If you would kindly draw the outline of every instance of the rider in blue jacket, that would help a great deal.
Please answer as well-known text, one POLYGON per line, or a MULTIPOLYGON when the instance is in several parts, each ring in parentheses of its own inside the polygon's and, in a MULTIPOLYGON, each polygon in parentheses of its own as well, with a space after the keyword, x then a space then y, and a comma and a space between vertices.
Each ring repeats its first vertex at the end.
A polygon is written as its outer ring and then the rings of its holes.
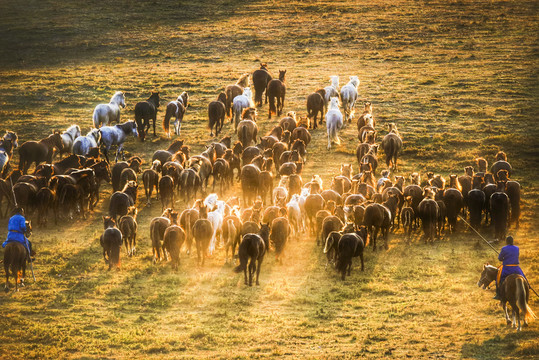
POLYGON ((499 260, 502 261, 502 265, 499 268, 496 281, 496 295, 493 299, 501 300, 500 291, 501 285, 507 276, 513 274, 517 274, 522 276, 526 279, 524 274, 519 265, 519 248, 513 244, 514 240, 512 236, 508 236, 506 239, 506 243, 507 245, 502 248, 499 256, 499 260))
POLYGON ((21 208, 16 208, 13 213, 15 214, 9 219, 8 226, 8 233, 6 241, 2 245, 3 249, 9 242, 20 242, 27 250, 30 257, 32 253, 32 245, 30 241, 25 237, 25 233, 27 230, 26 224, 26 220, 24 217, 24 210, 21 208))

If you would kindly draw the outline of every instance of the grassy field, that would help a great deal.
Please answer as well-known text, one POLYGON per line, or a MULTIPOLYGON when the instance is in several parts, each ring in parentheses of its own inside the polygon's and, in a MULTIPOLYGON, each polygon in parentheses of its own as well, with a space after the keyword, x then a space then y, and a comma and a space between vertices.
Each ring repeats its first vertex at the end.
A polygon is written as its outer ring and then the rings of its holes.
MULTIPOLYGON (((116 89, 125 91, 127 104, 121 119, 134 119, 134 105, 158 89, 163 100, 157 123, 161 127, 165 104, 187 90, 193 102, 184 119, 181 135, 197 154, 211 141, 207 124, 207 106, 227 84, 234 83, 241 73, 256 70, 260 61, 268 62, 271 73, 287 68, 287 96, 285 108, 304 116, 306 95, 329 83, 329 75, 338 74, 343 86, 351 75, 359 76, 361 101, 372 101, 380 135, 385 135, 388 122, 396 122, 404 140, 400 175, 415 171, 457 175, 479 155, 493 163, 495 152, 504 150, 515 170, 513 176, 523 187, 521 229, 510 229, 521 249, 521 264, 531 283, 539 289, 538 223, 535 217, 539 195, 538 168, 538 7, 535 1, 286 1, 206 1, 115 2, 55 1, 0 2, 0 130, 15 130, 21 142, 43 138, 53 129, 64 129, 75 122, 87 133, 95 104, 107 102, 116 89)), ((18 293, 0 294, 0 359, 185 358, 400 358, 529 359, 539 356, 539 322, 518 333, 507 327, 491 291, 481 291, 476 285, 483 262, 498 263, 495 255, 459 222, 459 232, 425 246, 417 232, 411 246, 406 243, 401 229, 390 235, 390 250, 375 253, 367 249, 365 273, 356 268, 344 283, 333 270, 323 268, 326 260, 310 235, 291 240, 282 266, 269 254, 262 267, 260 287, 247 288, 218 250, 203 269, 196 267, 196 258, 182 253, 180 269, 174 273, 168 264, 151 265, 149 220, 160 213, 160 206, 147 207, 139 201, 139 255, 123 259, 121 271, 106 271, 98 241, 111 190, 107 184, 102 202, 87 220, 65 221, 61 226, 35 230, 32 238, 38 252, 35 265, 37 283, 31 281, 18 293)), ((342 131, 343 144, 328 153, 324 128, 314 131, 303 179, 319 173, 327 186, 343 163, 354 163, 357 132, 354 124, 342 131)), ((142 144, 129 138, 126 151, 144 157, 146 168, 153 152, 170 144, 160 128, 159 135, 142 144)), ((275 124, 261 107, 259 125, 264 133, 275 124)), ((539 299, 532 294, 530 304, 539 315, 539 299)), ((238 194, 238 186, 224 194, 225 198, 238 194)), ((490 240, 493 232, 486 228, 480 231, 490 240)), ((8 221, 2 218, 0 228, 5 229, 8 221)))

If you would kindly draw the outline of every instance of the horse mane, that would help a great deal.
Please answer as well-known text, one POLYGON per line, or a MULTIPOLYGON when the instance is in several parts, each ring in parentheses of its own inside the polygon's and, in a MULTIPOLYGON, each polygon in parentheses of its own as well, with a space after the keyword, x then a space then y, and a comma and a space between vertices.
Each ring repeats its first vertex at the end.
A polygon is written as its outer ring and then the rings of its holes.
POLYGON ((119 91, 115 92, 113 96, 111 98, 110 103, 113 103, 115 99, 117 99, 119 97, 124 97, 124 93, 122 91, 119 91))
POLYGON ((122 124, 116 124, 115 126, 119 128, 125 133, 127 134, 129 131, 133 129, 133 127, 136 127, 135 121, 131 120, 129 120, 122 124))
POLYGON ((257 112, 256 108, 252 107, 248 107, 248 108, 243 109, 242 114, 242 119, 249 119, 254 121, 256 120, 257 112))
POLYGON ((217 100, 218 101, 219 101, 223 103, 224 104, 226 104, 226 94, 223 92, 222 92, 218 95, 217 100))
POLYGON ((236 85, 243 87, 248 87, 249 85, 249 73, 246 73, 242 74, 236 83, 236 85))
POLYGON ((175 153, 181 149, 181 148, 184 144, 184 140, 182 139, 177 139, 173 141, 167 149, 168 152, 175 153))

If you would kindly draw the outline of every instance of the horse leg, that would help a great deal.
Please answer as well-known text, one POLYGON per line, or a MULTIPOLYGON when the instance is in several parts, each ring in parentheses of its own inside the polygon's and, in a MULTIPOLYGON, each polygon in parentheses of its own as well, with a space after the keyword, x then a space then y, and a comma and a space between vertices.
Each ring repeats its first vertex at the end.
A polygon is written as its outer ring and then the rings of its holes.
POLYGON ((9 291, 9 267, 10 267, 9 263, 8 263, 4 261, 4 268, 6 276, 6 280, 4 289, 6 293, 7 292, 9 291))
POLYGON ((256 269, 256 285, 260 285, 259 280, 259 276, 262 260, 260 259, 259 258, 258 263, 256 269))
POLYGON ((152 119, 153 121, 153 125, 154 137, 156 137, 156 117, 155 115, 152 119))
POLYGON ((255 258, 251 258, 251 260, 249 263, 249 286, 252 286, 252 281, 253 275, 255 271, 256 264, 255 263, 256 259, 255 258))
POLYGON ((373 251, 376 251, 376 242, 379 231, 380 230, 378 226, 376 226, 374 227, 373 238, 373 251))
POLYGON ((506 320, 506 324, 509 325, 511 324, 511 320, 508 313, 507 304, 505 301, 502 305, 502 309, 503 309, 506 320))

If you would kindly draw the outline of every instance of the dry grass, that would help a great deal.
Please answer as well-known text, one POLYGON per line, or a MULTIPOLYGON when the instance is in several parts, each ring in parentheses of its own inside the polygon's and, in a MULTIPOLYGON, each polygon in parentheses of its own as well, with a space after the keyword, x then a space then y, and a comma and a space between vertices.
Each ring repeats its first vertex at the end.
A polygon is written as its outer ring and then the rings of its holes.
MULTIPOLYGON (((516 171, 513 177, 523 185, 523 216, 520 230, 511 229, 521 247, 521 262, 532 284, 538 284, 537 222, 534 213, 539 195, 537 185, 537 40, 537 5, 533 2, 466 1, 332 2, 243 2, 233 0, 213 2, 126 2, 105 4, 85 1, 0 4, 1 81, 0 114, 3 127, 18 131, 21 141, 43 138, 51 129, 76 124, 89 131, 94 105, 107 101, 115 90, 125 90, 128 102, 122 119, 132 118, 135 103, 146 98, 152 89, 160 89, 164 104, 187 90, 193 99, 181 131, 196 153, 212 140, 206 127, 206 106, 226 84, 234 82, 241 72, 256 70, 259 61, 268 62, 272 71, 287 68, 288 86, 286 109, 305 114, 305 96, 329 82, 329 75, 340 74, 342 86, 350 74, 361 77, 360 98, 371 101, 383 136, 388 122, 396 122, 405 141, 401 172, 460 173, 476 156, 485 156, 492 164, 495 151, 503 148, 516 171)), ((106 272, 98 240, 102 228, 100 217, 108 206, 107 200, 87 219, 35 231, 33 239, 39 252, 35 268, 38 281, 16 294, 0 295, 0 347, 3 358, 274 358, 465 358, 484 359, 531 358, 539 354, 537 322, 518 334, 507 328, 490 292, 481 291, 475 286, 483 261, 496 262, 495 256, 459 223, 459 232, 427 247, 417 236, 412 245, 405 244, 401 230, 390 237, 390 250, 376 254, 367 249, 365 273, 355 270, 344 283, 332 270, 324 270, 325 260, 311 237, 304 236, 290 243, 284 265, 276 264, 271 254, 263 264, 260 287, 247 288, 224 262, 224 255, 219 251, 204 269, 197 268, 195 258, 182 255, 179 273, 172 272, 168 264, 151 265, 148 223, 160 210, 139 204, 139 256, 123 259, 121 272, 106 272)), ((324 129, 314 132, 304 179, 317 172, 327 184, 343 162, 355 163, 356 125, 342 132, 343 144, 327 155, 324 129)), ((141 145, 130 138, 125 149, 148 160, 155 149, 166 148, 168 141, 160 137, 141 145)), ((262 107, 260 125, 264 131, 273 126, 262 107)), ((531 306, 539 312, 539 300, 532 295, 531 306)), ((159 127, 164 116, 162 108, 158 115, 159 127)))

